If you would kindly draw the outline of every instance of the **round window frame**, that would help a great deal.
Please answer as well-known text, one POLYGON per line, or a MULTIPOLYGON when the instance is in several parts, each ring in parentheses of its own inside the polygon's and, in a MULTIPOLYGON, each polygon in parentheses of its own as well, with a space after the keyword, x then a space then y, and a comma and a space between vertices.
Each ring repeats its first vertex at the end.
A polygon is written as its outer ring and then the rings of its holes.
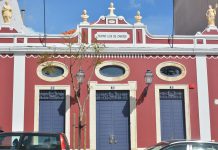
POLYGON ((102 80, 111 82, 116 81, 121 81, 125 79, 129 76, 130 72, 130 69, 128 65, 122 62, 118 61, 106 61, 102 62, 98 65, 97 65, 95 69, 95 73, 98 78, 102 80), (124 69, 125 73, 123 75, 116 77, 108 77, 101 74, 100 71, 101 67, 102 68, 107 66, 115 66, 122 67, 124 69))
POLYGON ((67 77, 69 72, 67 66, 63 63, 56 61, 47 61, 41 64, 37 67, 37 74, 40 79, 50 82, 55 82, 60 81, 67 77), (56 66, 62 68, 64 71, 65 72, 61 75, 57 77, 48 77, 44 75, 43 76, 42 70, 46 67, 48 67, 48 64, 51 64, 51 66, 56 66))
POLYGON ((174 82, 172 81, 177 81, 183 79, 186 75, 187 72, 185 66, 183 64, 176 62, 171 61, 167 61, 167 62, 160 63, 156 68, 156 75, 161 79, 167 81, 174 82), (177 76, 173 77, 168 76, 164 75, 161 73, 161 69, 164 67, 168 67, 166 66, 171 66, 179 68, 181 70, 181 74, 177 76))

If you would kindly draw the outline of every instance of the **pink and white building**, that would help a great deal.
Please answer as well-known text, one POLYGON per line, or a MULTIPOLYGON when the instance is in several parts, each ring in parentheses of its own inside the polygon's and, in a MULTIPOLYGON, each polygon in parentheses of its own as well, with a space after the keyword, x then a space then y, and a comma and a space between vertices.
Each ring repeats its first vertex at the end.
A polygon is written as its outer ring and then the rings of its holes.
MULTIPOLYGON (((72 50, 76 50, 81 43, 93 43, 97 41, 105 44, 105 48, 99 56, 103 62, 95 69, 95 74, 90 83, 90 93, 86 116, 87 120, 86 141, 87 149, 96 150, 108 149, 119 150, 125 149, 138 150, 146 148, 162 140, 179 138, 184 139, 218 140, 218 71, 218 29, 208 27, 203 31, 191 36, 174 36, 173 39, 163 35, 151 35, 144 24, 140 22, 140 13, 135 24, 129 24, 123 16, 116 16, 111 8, 109 15, 101 16, 95 23, 91 24, 83 17, 82 21, 71 35, 75 44, 72 50), (148 88, 143 77, 148 69, 153 73, 153 81, 148 88)), ((73 132, 73 114, 78 115, 78 108, 72 99, 74 95, 70 81, 69 70, 70 54, 64 42, 64 34, 47 34, 46 47, 42 45, 44 37, 27 29, 23 24, 17 0, 10 0, 9 3, 12 8, 13 15, 10 24, 5 24, 1 15, 0 18, 0 128, 5 131, 58 131, 65 132, 72 148, 75 140, 73 132), (57 69, 55 74, 46 74, 44 65, 39 63, 40 54, 53 53, 54 49, 59 54, 55 58, 54 65, 57 69)), ((88 67, 85 63, 83 67, 86 75, 85 81, 88 81, 89 70, 84 69, 88 67)), ((81 88, 81 98, 87 92, 85 83, 81 88)), ((91 52, 86 54, 87 63, 94 57, 91 52)), ((3 0, 0 4, 0 11, 4 4, 3 0)))

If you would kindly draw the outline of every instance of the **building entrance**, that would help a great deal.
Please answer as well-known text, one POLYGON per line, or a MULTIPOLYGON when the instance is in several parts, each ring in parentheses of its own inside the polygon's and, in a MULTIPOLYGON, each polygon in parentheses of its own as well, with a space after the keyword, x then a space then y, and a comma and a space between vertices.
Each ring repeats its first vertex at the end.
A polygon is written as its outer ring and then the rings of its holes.
POLYGON ((130 149, 130 129, 129 125, 130 121, 130 110, 129 95, 129 91, 96 91, 96 142, 97 150, 126 150, 130 149))

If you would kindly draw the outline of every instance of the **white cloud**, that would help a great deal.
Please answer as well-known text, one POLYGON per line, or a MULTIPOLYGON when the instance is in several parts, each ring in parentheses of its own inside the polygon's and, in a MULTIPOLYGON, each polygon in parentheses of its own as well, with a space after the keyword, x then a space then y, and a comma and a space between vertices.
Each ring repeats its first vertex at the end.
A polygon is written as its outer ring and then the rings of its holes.
POLYGON ((134 8, 137 9, 141 8, 142 4, 142 1, 144 2, 143 3, 146 3, 150 5, 154 5, 156 0, 134 0, 129 0, 129 2, 130 8, 134 8))
POLYGON ((141 7, 141 3, 137 2, 137 0, 131 0, 129 1, 130 7, 130 8, 134 8, 139 9, 141 7))

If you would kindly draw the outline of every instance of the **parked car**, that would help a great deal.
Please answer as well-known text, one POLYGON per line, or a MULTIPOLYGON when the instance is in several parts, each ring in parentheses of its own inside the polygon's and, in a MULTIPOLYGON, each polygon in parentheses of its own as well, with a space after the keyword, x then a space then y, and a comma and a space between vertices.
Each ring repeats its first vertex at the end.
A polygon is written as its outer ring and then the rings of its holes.
POLYGON ((165 141, 158 143, 154 146, 148 149, 149 150, 218 150, 218 143, 216 142, 209 142, 201 141, 195 140, 197 141, 191 140, 190 141, 184 140, 175 140, 171 141, 165 141))
POLYGON ((16 132, 4 132, 0 133, 0 149, 9 150, 70 150, 68 142, 66 136, 62 133, 34 133, 16 132))

